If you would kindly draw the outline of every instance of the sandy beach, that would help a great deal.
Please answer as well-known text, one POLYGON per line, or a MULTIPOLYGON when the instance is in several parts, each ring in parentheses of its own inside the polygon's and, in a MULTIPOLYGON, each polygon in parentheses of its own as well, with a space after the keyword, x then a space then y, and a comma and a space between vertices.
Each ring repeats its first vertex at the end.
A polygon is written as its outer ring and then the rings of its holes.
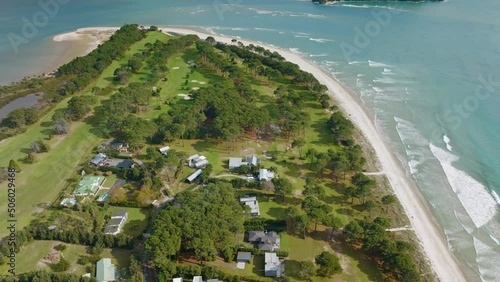
POLYGON ((52 38, 52 41, 58 42, 50 52, 51 53, 45 55, 43 59, 41 72, 49 73, 55 70, 62 65, 77 57, 86 55, 98 47, 98 45, 109 39, 109 38, 119 27, 92 27, 90 28, 82 28, 75 31, 57 35, 52 38))
MULTIPOLYGON (((287 60, 296 64, 303 70, 311 73, 322 83, 328 87, 329 93, 358 128, 374 149, 382 170, 387 176, 394 191, 410 220, 413 228, 434 270, 441 281, 466 281, 458 263, 448 249, 448 245, 441 230, 437 225, 429 210, 428 206, 414 183, 409 177, 401 165, 387 147, 373 122, 360 105, 357 99, 332 76, 317 66, 303 58, 286 50, 247 40, 237 39, 246 45, 252 44, 261 46, 273 52, 278 52, 287 60)), ((94 37, 93 42, 88 44, 86 52, 89 52, 105 39, 102 35, 116 30, 118 28, 91 28, 79 29, 79 30, 54 37, 54 41, 67 41, 74 42, 94 37)), ((163 27, 159 28, 164 32, 170 34, 194 34, 203 39, 209 36, 214 37, 217 41, 230 44, 233 38, 211 34, 195 29, 175 27, 163 27)))
MULTIPOLYGON (((443 233, 438 227, 420 193, 417 187, 409 178, 401 165, 396 161, 395 157, 388 149, 377 130, 373 122, 356 100, 341 84, 319 67, 299 56, 285 50, 248 40, 237 39, 246 45, 251 44, 258 45, 279 53, 287 60, 296 64, 303 70, 311 73, 322 83, 328 87, 330 94, 370 143, 375 151, 382 168, 388 178, 395 193, 406 212, 425 252, 440 281, 466 281, 458 263, 450 252, 443 233)), ((204 39, 209 36, 214 37, 217 41, 230 44, 233 38, 215 35, 185 28, 160 27, 163 32, 173 34, 195 34, 204 39)))

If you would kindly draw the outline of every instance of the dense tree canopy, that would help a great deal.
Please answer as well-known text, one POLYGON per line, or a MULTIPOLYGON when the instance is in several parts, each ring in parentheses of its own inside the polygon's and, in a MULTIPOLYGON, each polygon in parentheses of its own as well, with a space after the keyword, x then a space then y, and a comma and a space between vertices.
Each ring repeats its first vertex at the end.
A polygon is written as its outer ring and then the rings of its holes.
POLYGON ((177 195, 173 204, 161 211, 153 225, 153 233, 146 243, 146 247, 151 253, 156 267, 161 271, 168 269, 170 263, 166 259, 175 257, 181 249, 193 253, 196 258, 202 262, 214 259, 217 253, 230 254, 227 249, 232 249, 236 243, 235 235, 240 234, 244 231, 243 225, 244 219, 243 209, 237 200, 231 185, 224 183, 210 184, 195 191, 185 191, 177 195))

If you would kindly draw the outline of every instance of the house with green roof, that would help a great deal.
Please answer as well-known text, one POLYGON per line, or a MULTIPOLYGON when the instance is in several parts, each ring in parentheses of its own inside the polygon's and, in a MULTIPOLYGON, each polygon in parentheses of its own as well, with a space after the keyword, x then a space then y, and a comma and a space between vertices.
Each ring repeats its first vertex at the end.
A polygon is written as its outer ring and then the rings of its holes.
POLYGON ((95 195, 95 194, 99 189, 99 188, 106 178, 102 176, 84 176, 77 185, 73 193, 76 196, 82 196, 95 195))
POLYGON ((96 265, 96 280, 99 282, 107 282, 114 281, 116 280, 115 275, 116 269, 114 265, 112 263, 110 258, 104 258, 100 260, 99 260, 96 265))

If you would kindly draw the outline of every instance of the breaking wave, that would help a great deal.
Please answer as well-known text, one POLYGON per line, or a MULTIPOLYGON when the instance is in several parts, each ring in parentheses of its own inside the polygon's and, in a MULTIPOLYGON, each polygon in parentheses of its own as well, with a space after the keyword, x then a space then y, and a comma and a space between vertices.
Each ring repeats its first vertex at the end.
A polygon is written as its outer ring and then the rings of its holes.
POLYGON ((497 210, 497 203, 491 194, 487 190, 485 186, 463 171, 456 168, 451 164, 460 158, 455 155, 432 144, 428 144, 433 155, 438 159, 453 190, 457 195, 460 201, 471 218, 475 226, 478 228, 486 224, 494 218, 497 210))

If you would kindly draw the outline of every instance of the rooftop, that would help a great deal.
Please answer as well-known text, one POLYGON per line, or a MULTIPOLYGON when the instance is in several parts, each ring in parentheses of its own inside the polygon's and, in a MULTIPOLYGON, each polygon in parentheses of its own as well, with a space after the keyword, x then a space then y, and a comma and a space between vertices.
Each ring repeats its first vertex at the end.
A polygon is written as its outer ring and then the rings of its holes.
POLYGON ((274 172, 270 171, 266 169, 260 169, 259 174, 259 180, 270 180, 274 178, 275 176, 274 172))
POLYGON ((103 176, 84 176, 80 181, 77 186, 73 193, 76 195, 86 195, 95 194, 101 184, 102 184, 105 179, 103 176))
POLYGON ((123 210, 118 210, 116 211, 115 211, 111 217, 126 217, 128 215, 127 211, 123 210))
POLYGON ((250 207, 250 214, 255 216, 259 216, 260 215, 260 211, 258 202, 256 198, 257 197, 242 197, 244 198, 240 198, 240 203, 246 205, 250 207))
POLYGON ((243 161, 242 162, 242 158, 237 158, 231 157, 233 158, 229 158, 229 166, 228 164, 229 169, 239 168, 240 166, 244 165, 248 165, 248 163, 243 161))
POLYGON ((252 253, 250 252, 238 252, 237 255, 237 261, 250 261, 252 256, 252 253))
POLYGON ((116 271, 115 267, 112 263, 110 258, 104 258, 100 260, 99 260, 96 265, 96 280, 100 282, 107 281, 111 281, 115 280, 115 271, 116 271))

